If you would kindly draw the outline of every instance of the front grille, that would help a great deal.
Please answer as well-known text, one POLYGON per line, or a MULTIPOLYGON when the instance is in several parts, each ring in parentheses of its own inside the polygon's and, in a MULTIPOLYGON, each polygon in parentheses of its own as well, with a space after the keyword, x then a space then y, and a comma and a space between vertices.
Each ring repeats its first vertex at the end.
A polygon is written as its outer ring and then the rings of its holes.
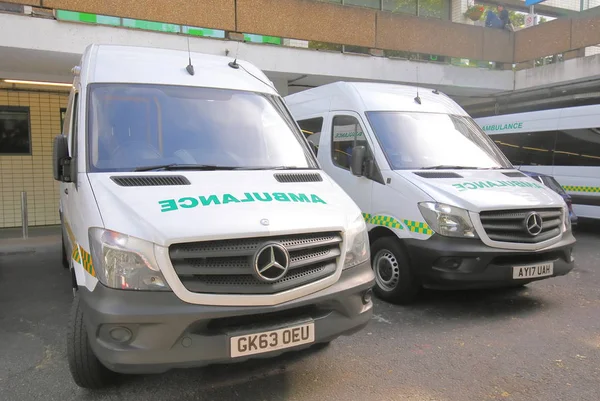
POLYGON ((310 283, 331 275, 336 271, 337 260, 341 253, 342 238, 339 232, 325 232, 295 235, 251 238, 185 243, 172 245, 169 249, 170 258, 176 273, 184 286, 191 292, 222 294, 271 294, 310 283), (289 268, 285 276, 274 282, 264 282, 253 275, 253 261, 256 252, 266 243, 277 243, 286 248, 289 253, 289 268))
POLYGON ((528 243, 530 244, 542 242, 559 236, 561 232, 562 216, 562 209, 523 209, 520 210, 485 211, 480 213, 481 222, 486 233, 491 240, 502 242, 521 243, 528 243), (526 227, 526 220, 532 211, 539 214, 542 220, 542 228, 540 233, 535 236, 529 233, 526 227))

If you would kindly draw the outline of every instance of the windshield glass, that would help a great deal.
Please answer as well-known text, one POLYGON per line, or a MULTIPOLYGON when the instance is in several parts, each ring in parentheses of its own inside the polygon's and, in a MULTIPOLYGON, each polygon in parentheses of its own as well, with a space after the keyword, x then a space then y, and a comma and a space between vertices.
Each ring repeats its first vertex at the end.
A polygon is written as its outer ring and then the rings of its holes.
POLYGON ((88 115, 88 143, 90 171, 130 171, 149 166, 172 165, 212 165, 237 168, 317 168, 316 164, 299 131, 288 117, 280 99, 274 96, 250 92, 207 88, 151 85, 111 84, 90 85, 90 97, 88 115))
POLYGON ((475 123, 471 118, 437 113, 397 112, 373 112, 366 112, 368 119, 392 169, 451 168, 511 168, 510 163, 492 141, 475 123))

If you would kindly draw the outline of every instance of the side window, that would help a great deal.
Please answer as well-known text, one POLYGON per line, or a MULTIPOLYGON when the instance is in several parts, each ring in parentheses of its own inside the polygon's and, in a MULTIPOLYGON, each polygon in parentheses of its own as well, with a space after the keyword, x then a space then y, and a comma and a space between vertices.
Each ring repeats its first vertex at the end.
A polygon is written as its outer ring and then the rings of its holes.
POLYGON ((553 165, 553 152, 556 136, 556 132, 534 132, 530 133, 498 134, 490 136, 513 165, 532 165, 549 166, 553 165))
POLYGON ((75 92, 73 103, 72 110, 72 114, 70 117, 72 122, 71 125, 71 133, 70 131, 71 139, 71 157, 74 158, 77 156, 77 150, 78 116, 78 102, 79 94, 75 92))
POLYGON ((557 132, 556 143, 554 151, 554 164, 560 166, 600 166, 600 128, 591 128, 589 129, 566 130, 557 132))
POLYGON ((334 164, 339 167, 350 171, 352 149, 358 145, 363 145, 369 149, 364 132, 358 120, 352 116, 336 116, 333 118, 332 131, 332 159, 334 164))
POLYGON ((298 121, 298 125, 299 125, 303 133, 309 142, 313 145, 313 149, 315 153, 315 155, 318 154, 319 143, 324 119, 321 117, 317 117, 319 118, 314 118, 303 120, 298 121))

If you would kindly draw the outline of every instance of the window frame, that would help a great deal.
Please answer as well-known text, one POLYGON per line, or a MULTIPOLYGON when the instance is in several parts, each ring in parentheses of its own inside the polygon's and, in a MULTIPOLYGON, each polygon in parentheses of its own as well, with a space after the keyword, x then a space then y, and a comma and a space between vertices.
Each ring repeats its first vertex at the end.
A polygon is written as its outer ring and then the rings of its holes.
MULTIPOLYGON (((318 143, 315 146, 315 150, 311 145, 315 145, 309 139, 310 136, 306 136, 304 133, 305 131, 301 125, 303 122, 315 120, 320 120, 320 129, 317 133, 320 133, 322 138, 325 119, 324 115, 319 115, 315 116, 307 117, 306 118, 295 120, 302 134, 306 139, 310 147, 314 150, 315 154, 318 159, 318 153, 320 145, 320 138, 318 143)), ((317 132, 313 132, 315 135, 317 132)))
MULTIPOLYGON (((339 117, 350 117, 355 119, 360 127, 362 131, 365 138, 365 142, 367 143, 367 157, 374 158, 372 150, 367 138, 367 133, 363 123, 358 116, 346 112, 335 112, 331 114, 331 127, 329 135, 330 141, 330 145, 331 149, 330 156, 332 164, 336 167, 346 171, 351 171, 350 166, 347 168, 337 163, 334 157, 334 153, 335 149, 334 144, 335 142, 333 141, 334 137, 335 119, 339 117)), ((356 135, 353 139, 353 147, 357 146, 356 145, 356 135)))
POLYGON ((278 111, 280 116, 290 129, 303 148, 303 153, 307 157, 308 165, 304 170, 320 170, 321 168, 316 156, 310 149, 310 145, 303 134, 284 100, 280 96, 268 93, 245 90, 226 88, 218 88, 202 86, 192 87, 184 85, 172 84, 166 85, 162 84, 140 83, 107 82, 105 83, 92 83, 87 85, 85 97, 81 102, 85 102, 84 135, 85 161, 85 166, 88 173, 105 173, 128 172, 120 170, 97 170, 91 159, 91 136, 92 120, 89 115, 90 112, 93 108, 92 103, 94 90, 98 87, 116 85, 126 85, 132 87, 139 86, 141 87, 149 85, 154 86, 164 86, 174 88, 192 88, 213 90, 218 89, 228 90, 233 92, 250 93, 264 97, 272 105, 274 109, 278 111))
POLYGON ((33 156, 32 136, 31 127, 31 112, 29 106, 16 106, 0 105, 0 111, 19 112, 25 112, 27 116, 27 127, 28 153, 0 153, 0 156, 33 156))

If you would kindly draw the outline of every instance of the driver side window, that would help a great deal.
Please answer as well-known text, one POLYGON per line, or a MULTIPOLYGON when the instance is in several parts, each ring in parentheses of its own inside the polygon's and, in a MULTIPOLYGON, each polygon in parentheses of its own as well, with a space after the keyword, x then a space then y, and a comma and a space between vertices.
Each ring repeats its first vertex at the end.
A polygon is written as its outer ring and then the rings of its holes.
POLYGON ((332 130, 332 141, 331 145, 332 153, 331 155, 334 165, 350 171, 352 150, 356 146, 365 146, 367 150, 367 155, 371 154, 369 146, 363 129, 359 121, 354 116, 340 115, 333 117, 332 130))

